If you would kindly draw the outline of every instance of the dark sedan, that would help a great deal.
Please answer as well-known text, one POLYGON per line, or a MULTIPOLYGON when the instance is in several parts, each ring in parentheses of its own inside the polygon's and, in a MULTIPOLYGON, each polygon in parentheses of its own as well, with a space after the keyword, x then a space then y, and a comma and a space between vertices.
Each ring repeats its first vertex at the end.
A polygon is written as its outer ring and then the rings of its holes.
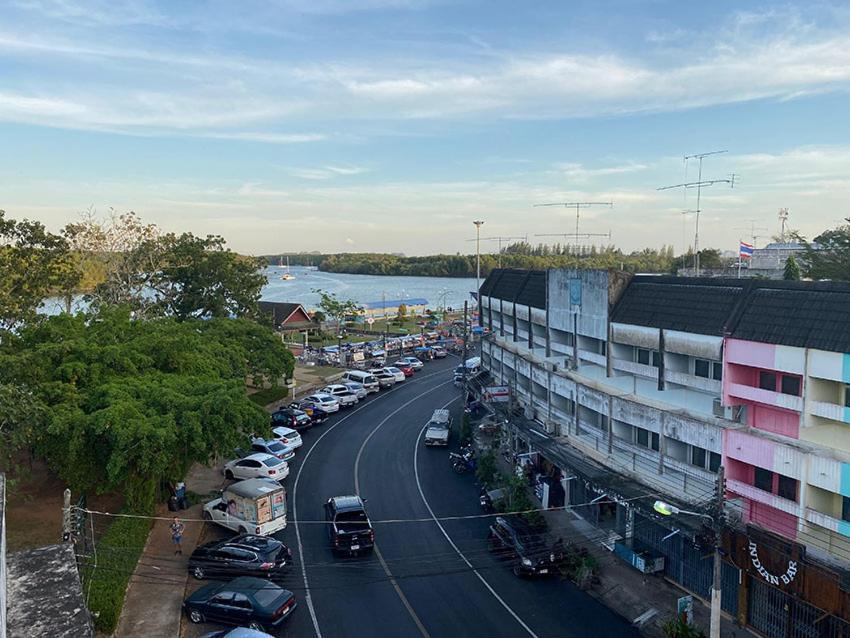
POLYGON ((199 623, 209 621, 242 626, 261 631, 279 627, 297 606, 293 593, 267 580, 244 576, 235 579, 227 583, 213 583, 200 588, 188 597, 184 603, 184 610, 192 623, 199 623))
POLYGON ((282 408, 271 414, 271 423, 272 427, 283 426, 299 431, 309 429, 315 423, 309 414, 299 408, 289 407, 282 408))
POLYGON ((328 412, 319 405, 307 399, 303 399, 302 402, 290 404, 290 408, 299 410, 305 412, 310 418, 313 425, 322 423, 328 419, 331 414, 328 412))
POLYGON ((515 575, 522 577, 551 575, 556 573, 560 564, 563 560, 563 550, 559 547, 548 547, 543 534, 530 528, 520 517, 504 517, 498 516, 490 527, 489 537, 490 547, 492 551, 511 557, 514 561, 513 571, 515 575))
POLYGON ((197 579, 216 577, 232 578, 238 576, 253 576, 274 579, 281 577, 286 568, 291 562, 292 551, 275 538, 242 534, 225 541, 211 542, 198 547, 191 555, 188 565, 189 572, 197 579))

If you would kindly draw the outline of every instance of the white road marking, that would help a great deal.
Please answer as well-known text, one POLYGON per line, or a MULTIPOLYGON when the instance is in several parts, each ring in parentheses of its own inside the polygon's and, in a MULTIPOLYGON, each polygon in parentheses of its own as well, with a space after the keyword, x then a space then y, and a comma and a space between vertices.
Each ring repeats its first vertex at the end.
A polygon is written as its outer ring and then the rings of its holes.
MULTIPOLYGON (((535 633, 504 600, 493 588, 481 574, 464 555, 451 538, 435 514, 424 494, 421 484, 418 468, 418 455, 420 439, 427 426, 427 425, 421 429, 414 446, 414 473, 417 487, 423 502, 433 520, 449 543, 458 555, 503 607, 519 624, 528 634, 534 638, 539 638, 535 633)), ((460 397, 446 403, 442 408, 446 408, 460 397)))
MULTIPOLYGON (((327 428, 313 443, 304 455, 295 478, 292 495, 292 514, 295 521, 295 530, 304 587, 305 599, 317 638, 322 638, 322 635, 309 586, 297 514, 297 489, 302 471, 311 453, 318 443, 328 434, 339 425, 358 412, 391 393, 401 386, 395 385, 387 393, 378 396, 375 400, 357 408, 327 428)), ((419 378, 424 379, 441 374, 445 374, 448 370, 442 370, 419 378)))

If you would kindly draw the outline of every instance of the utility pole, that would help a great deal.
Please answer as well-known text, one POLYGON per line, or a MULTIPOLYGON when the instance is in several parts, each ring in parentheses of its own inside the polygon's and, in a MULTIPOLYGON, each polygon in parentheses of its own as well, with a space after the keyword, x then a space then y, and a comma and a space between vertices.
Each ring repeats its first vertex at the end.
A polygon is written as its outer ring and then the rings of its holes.
POLYGON ((668 190, 678 188, 682 188, 686 190, 690 188, 697 188, 697 193, 696 210, 683 212, 695 212, 696 218, 694 244, 694 256, 695 274, 699 277, 700 270, 699 247, 699 218, 701 210, 701 191, 703 187, 707 187, 719 183, 729 183, 731 188, 734 188, 735 175, 731 175, 729 179, 702 180, 702 164, 705 157, 728 152, 724 150, 710 152, 684 156, 684 162, 686 163, 692 159, 698 160, 698 177, 696 182, 688 182, 657 188, 658 191, 668 190))
POLYGON ((721 552, 725 490, 725 482, 724 469, 722 465, 718 468, 717 481, 717 488, 714 517, 713 516, 715 543, 713 573, 713 584, 711 594, 710 621, 710 638, 721 638, 720 627, 722 592, 722 565, 721 552))
POLYGON ((788 208, 780 208, 778 215, 781 226, 780 237, 780 241, 784 244, 786 241, 786 227, 788 220, 789 216, 789 212, 788 208))
POLYGON ((566 208, 575 208, 576 215, 575 224, 576 249, 576 253, 578 253, 578 237, 581 236, 579 231, 580 209, 595 206, 606 206, 613 209, 613 201, 609 202, 568 202, 552 203, 534 204, 533 207, 539 207, 562 206, 566 208))
POLYGON ((62 513, 63 527, 62 542, 67 542, 71 541, 72 537, 71 498, 71 489, 65 489, 63 495, 63 508, 62 513))
POLYGON ((528 238, 528 234, 523 236, 499 236, 480 238, 473 238, 466 241, 498 241, 498 267, 501 268, 502 248, 502 242, 512 240, 523 240, 527 242, 528 238))
POLYGON ((472 221, 476 228, 476 304, 480 306, 478 303, 478 296, 480 288, 480 228, 485 222, 482 220, 472 221))
POLYGON ((464 300, 463 325, 463 339, 462 382, 462 386, 464 405, 466 405, 467 391, 467 378, 468 370, 466 364, 468 357, 468 326, 467 322, 468 310, 468 300, 464 300))

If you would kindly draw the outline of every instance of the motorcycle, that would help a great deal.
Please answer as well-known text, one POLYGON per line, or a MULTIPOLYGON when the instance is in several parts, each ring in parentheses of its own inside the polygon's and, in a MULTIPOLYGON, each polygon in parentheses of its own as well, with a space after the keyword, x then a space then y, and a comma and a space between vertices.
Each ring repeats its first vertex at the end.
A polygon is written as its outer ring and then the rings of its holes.
POLYGON ((476 466, 476 461, 474 451, 470 446, 461 449, 461 453, 449 452, 449 457, 453 470, 460 475, 470 471, 474 471, 476 466))

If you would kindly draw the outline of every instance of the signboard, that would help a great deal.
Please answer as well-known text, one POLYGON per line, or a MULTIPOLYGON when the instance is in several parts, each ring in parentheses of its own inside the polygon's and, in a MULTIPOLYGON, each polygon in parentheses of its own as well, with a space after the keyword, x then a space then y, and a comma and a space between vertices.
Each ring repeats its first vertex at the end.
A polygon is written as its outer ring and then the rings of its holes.
POLYGON ((577 278, 571 278, 569 281, 569 302, 571 306, 581 307, 582 289, 582 280, 577 278))
POLYGON ((510 390, 508 386, 490 386, 484 388, 483 400, 498 403, 505 403, 510 401, 510 390))
POLYGON ((362 361, 366 358, 365 357, 364 353, 360 351, 355 351, 352 356, 354 361, 358 362, 362 361))
POLYGON ((685 623, 690 626, 693 625, 693 596, 689 595, 678 598, 677 604, 677 617, 681 619, 685 623))
POLYGON ((367 317, 366 319, 366 323, 371 326, 374 322, 375 321, 373 317, 367 317))

